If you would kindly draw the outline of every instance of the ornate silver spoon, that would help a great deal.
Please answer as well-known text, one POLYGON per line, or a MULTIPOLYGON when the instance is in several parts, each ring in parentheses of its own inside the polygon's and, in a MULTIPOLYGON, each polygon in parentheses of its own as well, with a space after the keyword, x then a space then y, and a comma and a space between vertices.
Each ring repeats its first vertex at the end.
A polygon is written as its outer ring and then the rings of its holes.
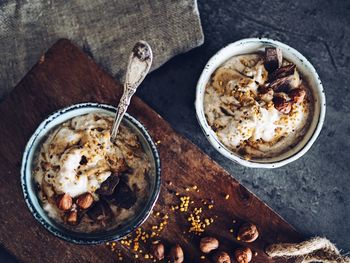
POLYGON ((125 81, 124 86, 124 91, 117 108, 116 115, 111 131, 111 141, 114 142, 116 141, 116 137, 118 133, 118 129, 122 119, 130 103, 131 98, 136 91, 138 87, 144 79, 148 72, 152 64, 153 56, 151 48, 147 42, 143 41, 138 41, 135 45, 130 56, 127 68, 125 81))

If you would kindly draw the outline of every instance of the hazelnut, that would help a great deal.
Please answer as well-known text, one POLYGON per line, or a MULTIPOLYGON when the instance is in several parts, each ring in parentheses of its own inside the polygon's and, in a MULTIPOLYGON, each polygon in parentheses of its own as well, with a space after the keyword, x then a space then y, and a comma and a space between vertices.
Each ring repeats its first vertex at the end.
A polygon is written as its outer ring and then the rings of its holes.
POLYGON ((76 203, 81 209, 88 209, 92 204, 94 200, 92 194, 90 193, 86 193, 81 195, 77 198, 76 203))
POLYGON ((76 225, 78 222, 78 215, 77 211, 70 211, 67 216, 66 218, 66 222, 70 225, 76 225))
POLYGON ((288 94, 291 100, 295 103, 299 103, 303 102, 304 98, 305 98, 306 92, 304 89, 300 88, 296 88, 291 90, 290 90, 289 94, 288 94))
POLYGON ((61 210, 65 211, 69 210, 72 206, 73 200, 72 202, 72 197, 68 194, 64 193, 66 194, 59 195, 57 199, 57 207, 61 210))
POLYGON ((279 111, 284 114, 288 114, 291 111, 292 107, 292 103, 281 97, 274 97, 273 99, 274 107, 279 111))
POLYGON ((247 263, 251 261, 252 259, 252 252, 250 248, 238 248, 240 249, 236 249, 234 253, 237 263, 247 263))
POLYGON ((164 258, 164 245, 159 241, 154 241, 152 244, 151 249, 151 253, 154 257, 155 258, 158 260, 163 260, 164 258))
POLYGON ((250 223, 244 223, 239 229, 237 237, 237 240, 240 240, 244 242, 251 242, 255 241, 258 237, 259 235, 257 227, 254 224, 250 223))
POLYGON ((169 258, 170 256, 170 262, 175 263, 182 263, 184 260, 184 254, 182 249, 178 244, 176 245, 170 249, 170 253, 169 258))
POLYGON ((200 240, 200 250, 204 253, 209 253, 214 250, 218 248, 219 246, 219 242, 216 238, 210 237, 205 237, 200 240))
POLYGON ((225 252, 224 251, 217 253, 213 258, 214 262, 217 263, 231 263, 231 261, 230 256, 225 252))

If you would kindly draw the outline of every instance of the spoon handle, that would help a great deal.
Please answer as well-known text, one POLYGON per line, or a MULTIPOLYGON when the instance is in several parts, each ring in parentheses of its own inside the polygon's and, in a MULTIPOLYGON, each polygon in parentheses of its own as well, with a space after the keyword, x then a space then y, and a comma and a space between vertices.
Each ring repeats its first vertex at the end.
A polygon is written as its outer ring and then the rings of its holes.
POLYGON ((116 141, 116 137, 118 133, 118 129, 128 107, 130 103, 131 98, 136 91, 138 87, 144 79, 148 72, 152 64, 153 56, 151 48, 147 42, 143 41, 138 41, 135 45, 129 58, 128 66, 127 68, 123 94, 117 107, 116 115, 111 131, 111 141, 114 142, 116 141))

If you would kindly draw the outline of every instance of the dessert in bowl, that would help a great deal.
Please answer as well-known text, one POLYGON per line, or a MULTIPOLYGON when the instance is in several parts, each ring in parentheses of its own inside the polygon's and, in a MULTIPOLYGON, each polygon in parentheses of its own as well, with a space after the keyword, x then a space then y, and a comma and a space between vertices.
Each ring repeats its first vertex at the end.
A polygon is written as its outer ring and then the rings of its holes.
POLYGON ((288 46, 279 42, 267 39, 245 39, 231 44, 218 52, 207 64, 198 82, 195 106, 198 120, 204 132, 213 146, 221 153, 232 160, 249 167, 255 167, 270 168, 282 166, 302 156, 311 146, 320 132, 324 120, 325 108, 325 100, 322 85, 314 68, 300 53, 288 46))
POLYGON ((158 154, 155 146, 147 132, 139 122, 129 115, 125 115, 118 134, 116 142, 112 143, 110 139, 110 131, 115 113, 115 108, 111 106, 92 103, 85 103, 72 106, 61 110, 48 117, 38 128, 29 141, 23 157, 22 168, 22 186, 27 204, 35 217, 46 228, 57 236, 74 243, 87 244, 99 243, 121 238, 137 227, 147 218, 153 207, 160 191, 160 166, 158 154))

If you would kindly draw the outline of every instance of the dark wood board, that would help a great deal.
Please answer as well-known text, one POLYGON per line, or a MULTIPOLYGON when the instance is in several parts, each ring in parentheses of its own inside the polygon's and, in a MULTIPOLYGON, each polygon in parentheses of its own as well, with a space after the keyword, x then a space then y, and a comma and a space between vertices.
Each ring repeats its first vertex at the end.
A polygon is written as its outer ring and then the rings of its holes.
MULTIPOLYGON (((123 262, 146 261, 143 257, 148 245, 142 246, 143 253, 136 259, 130 248, 119 243, 116 244, 117 253, 104 244, 91 246, 74 245, 61 240, 50 234, 33 218, 24 201, 20 184, 20 165, 23 151, 27 141, 41 121, 51 113, 56 110, 69 105, 82 102, 99 102, 115 105, 122 92, 121 86, 78 48, 69 41, 64 39, 59 41, 47 52, 4 101, 0 105, 0 126, 2 133, 0 139, 0 209, 0 243, 21 261, 26 262, 118 262, 118 253, 123 254, 123 262)), ((221 167, 189 141, 178 134, 154 111, 137 97, 134 97, 128 111, 145 125, 153 139, 158 145, 162 166, 162 182, 161 193, 154 211, 168 214, 168 223, 159 236, 167 246, 178 242, 184 249, 187 262, 204 262, 208 259, 200 259, 201 254, 198 248, 199 236, 187 233, 188 225, 187 217, 189 212, 172 211, 171 206, 178 204, 179 197, 175 193, 190 196, 195 203, 190 205, 189 211, 196 206, 203 206, 203 215, 214 218, 214 223, 207 227, 204 235, 213 235, 221 241, 220 248, 231 252, 237 247, 243 245, 234 239, 234 234, 241 223, 247 221, 256 222, 261 233, 257 241, 248 245, 257 253, 252 262, 274 262, 262 251, 267 244, 278 242, 289 242, 300 241, 303 237, 292 227, 265 204, 236 181, 221 167), (202 201, 213 198, 214 204, 213 209, 207 209, 202 201), (199 192, 190 187, 198 185, 199 192), (225 199, 226 194, 230 195, 229 199, 225 199), (229 232, 232 227, 234 233, 229 232)), ((159 223, 160 217, 153 213, 142 227, 146 231, 151 232, 151 226, 159 223)))

